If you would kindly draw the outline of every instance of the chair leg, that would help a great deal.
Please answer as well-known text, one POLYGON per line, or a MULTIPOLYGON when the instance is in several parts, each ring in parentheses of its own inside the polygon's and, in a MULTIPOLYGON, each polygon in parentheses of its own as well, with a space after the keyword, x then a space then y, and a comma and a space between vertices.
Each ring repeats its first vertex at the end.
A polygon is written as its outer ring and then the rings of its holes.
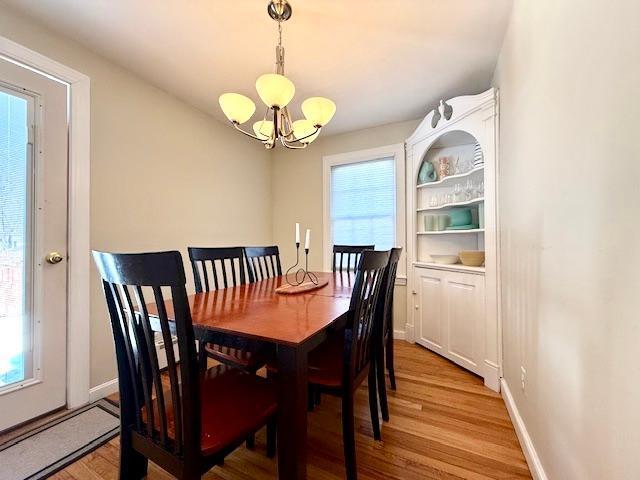
POLYGON ((267 457, 272 458, 276 455, 277 443, 277 418, 273 417, 267 424, 267 457))
POLYGON ((205 342, 203 341, 199 341, 198 344, 198 361, 200 370, 206 370, 207 368, 208 356, 206 352, 205 346, 205 342))
POLYGON ((344 451, 346 474, 346 480, 357 480, 356 450, 355 445, 354 407, 353 393, 349 392, 345 392, 342 401, 342 412, 343 434, 344 451))
POLYGON ((368 376, 368 383, 369 403, 373 432, 375 440, 381 440, 380 428, 379 424, 378 411, 378 401, 376 387, 376 379, 375 368, 372 364, 368 376))
POLYGON ((255 436, 256 435, 252 434, 248 436, 246 440, 246 447, 251 450, 255 448, 255 436))
POLYGON ((308 407, 308 412, 312 412, 314 411, 315 403, 315 388, 311 385, 309 385, 308 388, 307 400, 308 404, 307 409, 308 407))
POLYGON ((376 353, 374 362, 376 375, 377 375, 377 381, 378 395, 380 404, 381 414, 383 421, 388 422, 389 420, 389 411, 386 390, 385 370, 384 359, 384 351, 381 347, 376 353))
POLYGON ((141 480, 147 477, 148 460, 145 456, 134 450, 131 443, 131 438, 130 434, 126 433, 121 435, 120 440, 120 457, 119 480, 141 480))
POLYGON ((395 391, 396 389, 396 383, 394 367, 394 347, 392 334, 390 332, 386 347, 386 359, 387 369, 389 373, 390 383, 391 389, 395 391))

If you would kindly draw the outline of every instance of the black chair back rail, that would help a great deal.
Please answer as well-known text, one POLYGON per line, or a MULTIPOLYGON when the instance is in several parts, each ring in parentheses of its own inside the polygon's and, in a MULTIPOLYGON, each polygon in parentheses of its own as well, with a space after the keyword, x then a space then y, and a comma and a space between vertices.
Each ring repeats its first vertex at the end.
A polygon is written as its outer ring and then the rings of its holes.
POLYGON ((251 283, 282 275, 282 270, 278 246, 268 246, 266 247, 245 247, 245 253, 248 265, 249 279, 251 283))
POLYGON ((373 245, 334 245, 333 247, 332 270, 341 272, 346 271, 355 271, 358 266, 363 250, 372 250, 376 247, 373 245), (345 263, 345 255, 346 257, 346 266, 345 263))
POLYGON ((345 353, 349 367, 345 372, 348 376, 345 385, 351 384, 366 372, 371 360, 372 342, 376 319, 375 313, 389 256, 389 251, 381 251, 365 250, 362 254, 358 265, 357 274, 351 299, 350 310, 353 316, 351 326, 346 330, 345 353))
POLYGON ((383 421, 389 421, 389 411, 386 391, 385 370, 385 352, 386 354, 386 363, 389 373, 392 389, 396 389, 393 359, 393 302, 398 263, 402 252, 402 248, 393 248, 390 252, 389 260, 384 273, 381 290, 376 308, 376 327, 374 335, 373 353, 375 357, 374 363, 376 372, 378 393, 381 409, 383 421))
POLYGON ((217 290, 246 283, 247 279, 244 250, 243 252, 243 247, 219 247, 207 248, 189 247, 188 252, 193 271, 196 293, 201 293, 205 291, 217 290))
POLYGON ((198 393, 198 369, 196 357, 195 340, 185 286, 185 275, 180 252, 170 252, 139 254, 114 254, 94 252, 94 258, 103 280, 103 286, 111 321, 115 344, 119 376, 120 403, 124 436, 129 427, 151 444, 174 455, 187 455, 200 449, 200 399, 198 393), (172 345, 172 332, 177 333, 180 362, 175 357, 172 348, 165 349, 166 353, 170 398, 165 397, 155 345, 154 332, 161 332, 165 345, 172 345), (169 324, 163 290, 169 290, 176 322, 169 324), (173 436, 168 433, 167 404, 172 406, 174 428, 173 436), (150 318, 147 306, 154 302, 158 313, 150 318), (145 296, 144 291, 151 291, 151 295, 145 296))
POLYGON ((398 265, 403 248, 397 247, 391 249, 387 268, 384 275, 383 284, 383 290, 380 295, 379 306, 383 321, 381 323, 383 336, 386 336, 391 333, 393 329, 392 318, 395 284, 398 265))

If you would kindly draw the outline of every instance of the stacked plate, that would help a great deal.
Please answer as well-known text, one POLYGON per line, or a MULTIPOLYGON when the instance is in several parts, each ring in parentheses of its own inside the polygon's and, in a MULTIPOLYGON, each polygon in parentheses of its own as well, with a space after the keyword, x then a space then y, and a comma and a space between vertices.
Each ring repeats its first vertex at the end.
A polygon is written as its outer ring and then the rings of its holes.
POLYGON ((479 143, 475 143, 474 155, 474 159, 473 168, 478 168, 482 166, 483 166, 484 162, 483 153, 481 147, 479 143))

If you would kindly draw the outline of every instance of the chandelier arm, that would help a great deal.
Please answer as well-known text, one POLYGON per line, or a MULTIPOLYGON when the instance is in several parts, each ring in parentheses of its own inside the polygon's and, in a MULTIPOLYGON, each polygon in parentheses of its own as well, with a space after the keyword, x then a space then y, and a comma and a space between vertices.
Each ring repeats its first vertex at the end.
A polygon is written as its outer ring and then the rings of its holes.
POLYGON ((284 137, 280 137, 281 144, 286 148, 291 149, 303 149, 307 148, 308 144, 303 144, 305 143, 297 142, 301 145, 295 145, 296 142, 289 142, 284 139, 284 137))
POLYGON ((282 112, 283 116, 282 127, 281 132, 280 132, 282 136, 288 139, 293 136, 293 131, 291 117, 287 107, 285 107, 282 112), (287 126, 289 130, 287 133, 285 130, 287 126))
POLYGON ((263 122, 268 121, 267 118, 269 114, 269 112, 271 109, 270 107, 266 107, 265 113, 263 118, 263 122))
POLYGON ((274 127, 273 130, 273 137, 274 145, 277 140, 279 136, 280 132, 279 118, 280 114, 280 110, 278 107, 274 107, 273 110, 274 111, 273 118, 274 127))
POLYGON ((316 130, 310 134, 305 136, 298 139, 295 139, 300 142, 302 142, 301 141, 313 136, 314 135, 320 132, 322 127, 319 127, 315 126, 316 130))
POLYGON ((231 122, 236 130, 237 130, 245 135, 250 137, 261 142, 262 143, 268 143, 269 140, 263 140, 258 137, 257 136, 246 131, 240 128, 239 124, 236 122, 231 122))

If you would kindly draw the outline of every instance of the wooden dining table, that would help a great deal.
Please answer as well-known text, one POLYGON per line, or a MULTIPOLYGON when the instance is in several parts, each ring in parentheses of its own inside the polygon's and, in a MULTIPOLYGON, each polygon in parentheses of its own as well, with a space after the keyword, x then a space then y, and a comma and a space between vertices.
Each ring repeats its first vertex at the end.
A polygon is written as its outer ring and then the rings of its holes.
POLYGON ((307 478, 306 446, 307 440, 307 356, 310 351, 322 343, 332 329, 338 329, 345 324, 355 277, 352 272, 334 273, 316 272, 319 282, 328 281, 326 286, 303 293, 288 295, 277 293, 275 289, 287 282, 284 275, 248 284, 189 296, 192 320, 196 337, 201 340, 218 343, 230 337, 258 341, 268 345, 275 353, 278 371, 276 378, 279 408, 278 423, 278 479, 301 480, 307 478))

